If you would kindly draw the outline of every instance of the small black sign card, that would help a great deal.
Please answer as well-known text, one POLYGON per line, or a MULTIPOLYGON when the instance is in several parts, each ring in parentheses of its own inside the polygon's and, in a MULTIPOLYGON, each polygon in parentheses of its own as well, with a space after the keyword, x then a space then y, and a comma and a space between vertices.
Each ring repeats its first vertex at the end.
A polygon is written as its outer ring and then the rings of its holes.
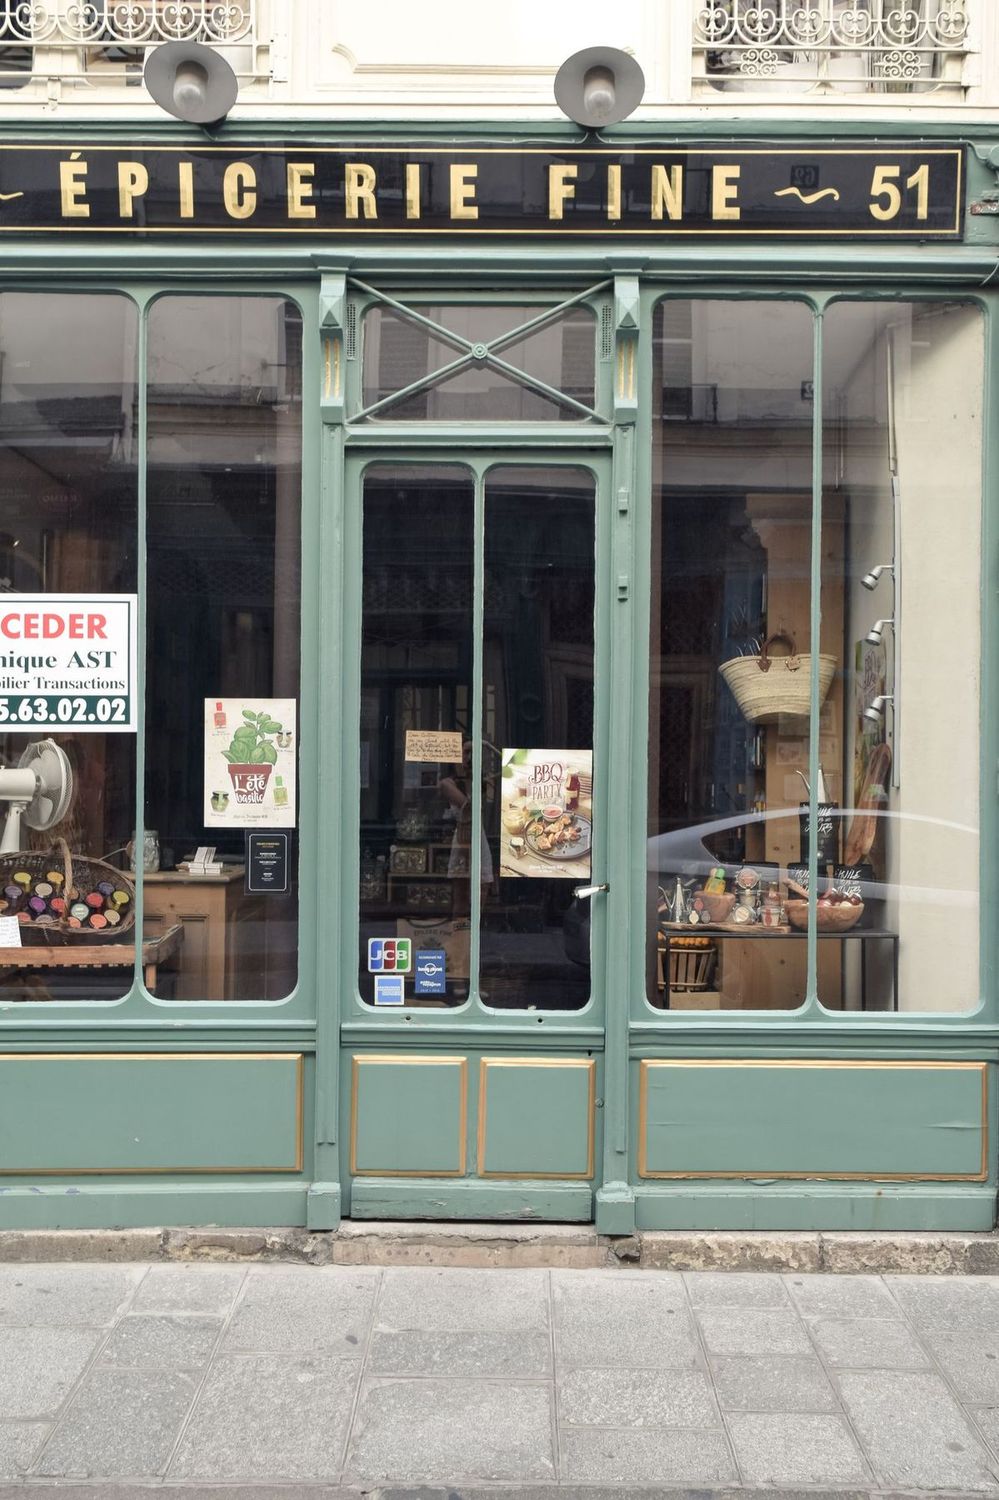
POLYGON ((246 890, 253 893, 284 893, 288 892, 289 868, 288 851, 289 843, 288 834, 281 832, 246 832, 246 890))

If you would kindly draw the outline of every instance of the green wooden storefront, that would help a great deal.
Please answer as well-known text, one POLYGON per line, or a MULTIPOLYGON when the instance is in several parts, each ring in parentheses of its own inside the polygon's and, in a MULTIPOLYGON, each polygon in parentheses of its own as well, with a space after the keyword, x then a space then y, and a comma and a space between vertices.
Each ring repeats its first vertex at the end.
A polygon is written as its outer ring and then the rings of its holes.
MULTIPOLYGON (((578 234, 570 217, 532 234, 514 220, 422 234, 393 219, 402 202, 354 225, 197 219, 168 234, 150 219, 112 226, 99 217, 59 219, 58 192, 47 203, 49 233, 11 224, 0 240, 0 293, 126 297, 136 308, 138 691, 147 689, 145 586, 149 320, 166 298, 282 298, 299 310, 301 333, 300 651, 295 981, 286 997, 169 995, 146 987, 141 956, 122 996, 0 994, 0 1228, 162 1225, 338 1225, 342 1218, 579 1221, 614 1235, 640 1229, 992 1229, 995 1221, 997 1155, 996 828, 997 705, 995 304, 999 241, 994 205, 999 146, 983 131, 883 123, 769 125, 727 124, 723 139, 699 124, 616 127, 600 152, 794 151, 814 166, 824 152, 869 152, 874 140, 902 184, 918 152, 955 147, 962 166, 955 233, 871 233, 759 232, 720 218, 695 234, 648 223, 627 193, 624 218, 578 234), (948 586, 977 600, 980 642, 965 645, 981 694, 980 720, 959 727, 976 742, 979 859, 977 987, 960 1004, 936 1005, 933 976, 903 968, 896 1008, 833 1008, 818 998, 824 945, 813 929, 799 944, 804 1000, 774 1008, 660 1009, 648 980, 650 637, 656 543, 654 450, 663 303, 794 307, 811 329, 803 442, 810 450, 809 635, 822 630, 825 330, 845 302, 870 308, 959 306, 980 328, 983 368, 967 377, 981 414, 981 558, 948 586), (459 470, 469 497, 469 723, 474 773, 482 774, 486 504, 498 470, 582 475, 595 494, 592 652, 593 848, 589 999, 576 1008, 495 1004, 473 981, 484 947, 475 919, 486 896, 471 890, 468 991, 452 1007, 375 1008, 358 989, 358 894, 363 875, 362 646, 366 603, 362 502, 370 475, 459 470), (516 308, 521 324, 576 306, 593 317, 593 391, 558 421, 392 415, 368 419, 361 332, 367 312, 441 308, 516 308)), ((489 147, 565 160, 580 138, 573 127, 318 129, 314 124, 228 124, 212 144, 225 161, 253 159, 262 141, 288 161, 336 147, 352 159, 486 160, 489 147)), ((173 126, 72 128, 65 123, 24 128, 0 148, 39 147, 44 161, 204 147, 204 137, 173 126)), ((141 827, 151 791, 148 735, 138 734, 129 828, 141 827)), ((814 815, 822 730, 817 669, 805 737, 814 815)), ((153 907, 157 886, 138 881, 137 922, 153 907)), ((490 360, 473 333, 468 358, 479 368, 490 360)), ((260 174, 260 200, 284 176, 260 174)), ((531 198, 524 216, 546 217, 547 205, 531 198)))

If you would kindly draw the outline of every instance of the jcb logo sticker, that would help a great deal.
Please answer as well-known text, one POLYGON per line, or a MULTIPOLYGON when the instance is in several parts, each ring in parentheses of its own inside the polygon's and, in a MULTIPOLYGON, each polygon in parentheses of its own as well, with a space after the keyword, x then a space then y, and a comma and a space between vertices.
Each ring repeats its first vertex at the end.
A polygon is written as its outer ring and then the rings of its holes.
POLYGON ((373 974, 407 974, 411 971, 412 955, 411 939, 406 938, 370 938, 368 944, 368 971, 373 974))

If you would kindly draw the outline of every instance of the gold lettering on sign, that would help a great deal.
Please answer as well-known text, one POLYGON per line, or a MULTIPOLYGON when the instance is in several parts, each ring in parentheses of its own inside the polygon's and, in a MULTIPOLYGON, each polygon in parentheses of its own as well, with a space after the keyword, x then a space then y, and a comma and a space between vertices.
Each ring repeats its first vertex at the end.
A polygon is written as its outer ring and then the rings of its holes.
POLYGON ((612 164, 607 167, 607 218, 612 221, 621 219, 621 165, 612 164))
POLYGON ((450 217, 454 220, 473 220, 478 218, 479 210, 474 201, 478 168, 475 164, 452 164, 450 168, 450 217))
POLYGON ((179 216, 184 219, 190 219, 194 217, 194 195, 193 162, 180 162, 178 166, 179 208, 179 216))
POLYGON ((141 162, 123 161, 118 163, 119 215, 122 219, 134 217, 134 199, 143 196, 148 188, 149 179, 147 169, 141 162))
POLYGON ((313 190, 314 163, 300 162, 287 162, 287 173, 288 219, 314 219, 316 215, 316 205, 311 201, 313 190))
POLYGON ((254 170, 248 163, 234 162, 227 167, 223 179, 223 199, 226 212, 234 219, 241 220, 251 217, 257 206, 256 175, 254 170))
POLYGON ((575 181, 579 168, 573 164, 558 164, 549 166, 549 205, 548 216, 550 220, 562 220, 564 215, 564 203, 575 196, 575 181))
POLYGON ((90 207, 84 200, 86 188, 85 183, 88 167, 86 162, 79 160, 79 152, 74 152, 69 160, 59 162, 61 205, 61 213, 63 217, 90 217, 90 207))
POLYGON ((653 220, 663 220, 664 214, 671 220, 678 220, 683 218, 683 165, 675 165, 668 170, 663 165, 653 165, 651 187, 651 216, 653 220))
POLYGON ((711 217, 716 220, 740 220, 741 210, 737 204, 738 182, 741 172, 741 167, 737 165, 717 165, 712 167, 712 198, 711 217))
POLYGON ((363 204, 363 218, 377 219, 377 207, 374 193, 376 177, 373 167, 364 163, 347 163, 345 167, 345 215, 347 219, 358 219, 359 209, 363 204))
POLYGON ((419 219, 421 214, 421 172, 419 163, 407 163, 405 170, 405 206, 407 219, 419 219))

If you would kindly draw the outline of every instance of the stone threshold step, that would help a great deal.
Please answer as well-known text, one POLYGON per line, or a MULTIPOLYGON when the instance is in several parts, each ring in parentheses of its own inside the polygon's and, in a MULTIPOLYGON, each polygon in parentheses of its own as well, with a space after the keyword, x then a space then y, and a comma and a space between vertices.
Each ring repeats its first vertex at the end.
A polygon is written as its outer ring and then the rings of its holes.
POLYGON ((120 1230, 0 1230, 0 1263, 150 1261, 207 1262, 289 1262, 302 1264, 498 1268, 545 1267, 579 1269, 606 1268, 850 1273, 999 1274, 999 1234, 911 1232, 878 1233, 641 1231, 626 1237, 599 1235, 591 1226, 351 1221, 328 1233, 300 1229, 148 1228, 120 1230))

